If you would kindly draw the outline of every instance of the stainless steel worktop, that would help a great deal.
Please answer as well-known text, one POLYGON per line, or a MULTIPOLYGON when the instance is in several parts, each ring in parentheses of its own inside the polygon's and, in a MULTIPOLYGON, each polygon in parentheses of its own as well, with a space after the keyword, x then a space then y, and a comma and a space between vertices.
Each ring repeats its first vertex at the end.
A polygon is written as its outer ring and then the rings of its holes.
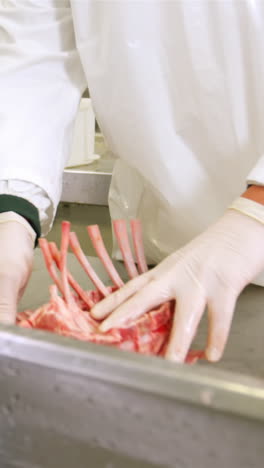
POLYGON ((95 145, 96 154, 100 155, 100 158, 92 163, 87 165, 64 169, 61 202, 75 203, 104 206, 108 206, 108 195, 115 159, 115 158, 108 149, 102 135, 100 134, 96 134, 95 145))
MULTIPOLYGON (((3 467, 88 468, 96 467, 113 468, 167 466, 178 468, 251 468, 263 468, 264 450, 264 342, 263 338, 264 322, 264 290, 253 286, 246 289, 239 300, 228 346, 223 361, 215 366, 205 363, 194 366, 179 366, 157 358, 152 358, 124 352, 111 348, 83 343, 46 333, 12 328, 0 330, 0 433, 0 456, 3 467)), ((35 307, 46 299, 49 280, 37 251, 35 266, 35 271, 21 307, 35 307)), ((87 284, 87 279, 71 256, 69 266, 82 285, 87 284)), ((91 259, 101 278, 107 279, 98 259, 91 259)), ((205 338, 205 323, 197 339, 197 345, 205 338)))
POLYGON ((64 171, 62 192, 61 199, 62 202, 107 206, 108 204, 108 196, 111 180, 111 173, 103 172, 98 172, 90 170, 85 170, 81 168, 76 169, 68 169, 64 171))

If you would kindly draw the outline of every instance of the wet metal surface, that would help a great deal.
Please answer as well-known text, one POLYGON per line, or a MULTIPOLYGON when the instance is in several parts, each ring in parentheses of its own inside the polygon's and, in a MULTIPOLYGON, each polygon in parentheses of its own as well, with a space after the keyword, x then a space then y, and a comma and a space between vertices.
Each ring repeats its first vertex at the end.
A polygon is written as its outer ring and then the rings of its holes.
POLYGON ((56 242, 57 245, 60 245, 61 229, 61 222, 64 220, 71 220, 71 229, 76 233, 86 255, 95 256, 95 252, 87 232, 86 227, 87 225, 98 224, 107 250, 111 255, 112 245, 112 236, 111 221, 108 206, 103 206, 72 204, 61 203, 57 211, 56 218, 51 231, 46 238, 50 241, 56 242))
POLYGON ((107 206, 108 204, 108 195, 115 159, 114 157, 108 149, 101 134, 97 134, 95 140, 95 153, 101 156, 100 158, 91 164, 65 169, 63 176, 63 183, 61 199, 62 202, 100 205, 107 206))
POLYGON ((111 382, 89 375, 89 369, 81 373, 45 367, 2 357, 0 381, 1 386, 0 427, 2 444, 0 448, 1 460, 10 464, 0 466, 51 467, 59 467, 70 468, 108 466, 117 468, 130 467, 169 466, 177 468, 190 467, 202 468, 206 467, 223 468, 223 466, 246 468, 252 467, 259 468, 263 467, 263 423, 257 420, 244 418, 221 412, 216 412, 207 407, 192 405, 175 398, 165 398, 162 394, 148 392, 111 382))

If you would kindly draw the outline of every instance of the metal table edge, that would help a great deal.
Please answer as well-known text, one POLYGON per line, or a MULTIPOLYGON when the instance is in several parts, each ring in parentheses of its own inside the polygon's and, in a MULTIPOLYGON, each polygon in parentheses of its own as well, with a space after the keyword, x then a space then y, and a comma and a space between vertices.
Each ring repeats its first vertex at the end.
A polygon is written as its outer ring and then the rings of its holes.
POLYGON ((91 378, 95 378, 142 391, 200 406, 249 418, 264 421, 264 384, 262 380, 212 368, 204 367, 197 364, 193 366, 175 364, 156 357, 144 356, 134 353, 121 351, 115 348, 89 343, 80 342, 74 339, 66 338, 43 331, 1 326, 0 331, 0 355, 10 358, 91 378))

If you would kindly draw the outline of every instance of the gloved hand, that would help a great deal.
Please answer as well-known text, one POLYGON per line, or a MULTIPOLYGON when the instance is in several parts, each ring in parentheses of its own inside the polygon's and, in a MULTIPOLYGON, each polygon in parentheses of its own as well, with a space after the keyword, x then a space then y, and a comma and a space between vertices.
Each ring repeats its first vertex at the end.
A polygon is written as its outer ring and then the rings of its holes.
POLYGON ((223 217, 199 236, 184 247, 168 257, 152 270, 130 281, 121 289, 94 307, 92 314, 95 318, 100 319, 104 318, 114 311, 100 326, 102 331, 124 324, 140 316, 145 312, 168 300, 175 299, 176 305, 173 326, 166 354, 167 358, 180 362, 184 361, 206 306, 208 310, 209 327, 206 354, 207 359, 211 361, 219 360, 223 352, 228 336, 236 301, 243 288, 264 268, 264 224, 234 210, 227 210, 223 217))
POLYGON ((36 235, 34 231, 26 220, 15 213, 9 212, 0 214, 0 323, 11 324, 15 322, 18 301, 22 296, 30 276, 32 270, 34 246, 36 235))

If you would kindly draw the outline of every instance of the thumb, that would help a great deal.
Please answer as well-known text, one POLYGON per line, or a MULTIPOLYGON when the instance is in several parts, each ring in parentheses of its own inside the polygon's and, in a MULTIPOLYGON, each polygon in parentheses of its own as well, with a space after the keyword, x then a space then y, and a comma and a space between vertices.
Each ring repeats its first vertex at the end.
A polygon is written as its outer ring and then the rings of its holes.
POLYGON ((208 360, 214 362, 219 360, 223 354, 230 330, 232 320, 236 302, 236 295, 225 292, 221 292, 223 293, 214 298, 208 301, 208 319, 209 323, 208 332, 208 337, 206 349, 206 356, 208 360))
POLYGON ((0 276, 0 323, 8 325, 14 324, 16 319, 17 306, 18 294, 19 287, 16 285, 16 281, 13 279, 0 276))

